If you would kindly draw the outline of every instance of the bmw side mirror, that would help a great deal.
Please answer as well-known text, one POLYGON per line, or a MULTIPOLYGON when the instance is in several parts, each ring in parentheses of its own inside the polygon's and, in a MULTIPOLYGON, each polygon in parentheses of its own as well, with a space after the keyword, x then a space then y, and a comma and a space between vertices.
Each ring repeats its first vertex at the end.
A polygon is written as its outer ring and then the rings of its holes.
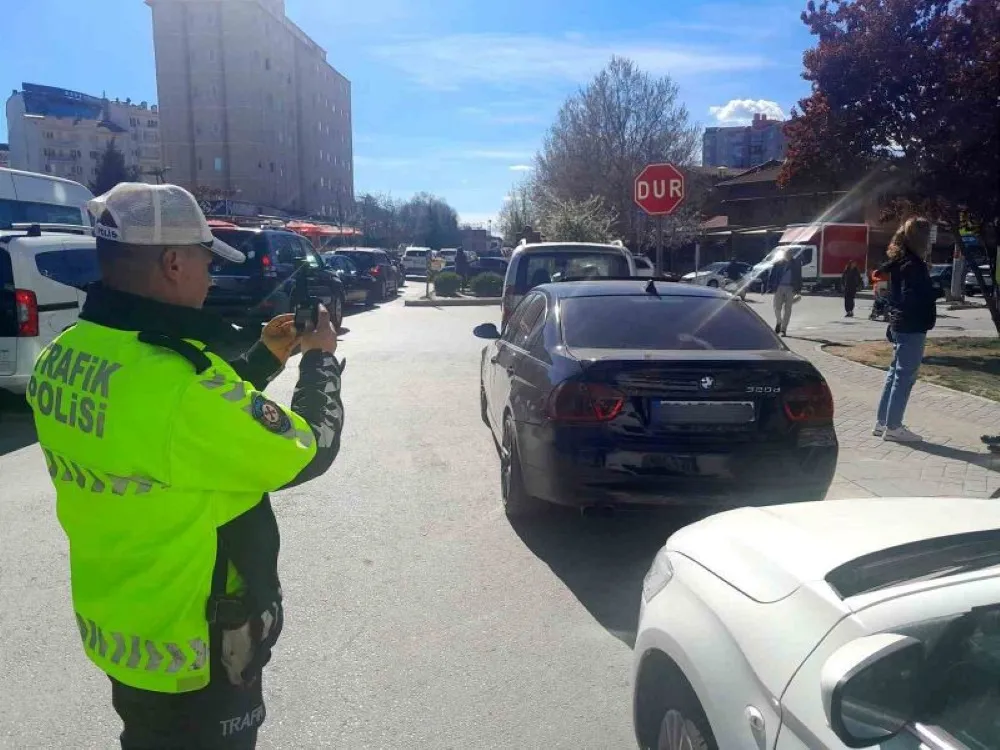
POLYGON ((865 748, 877 746, 897 735, 913 720, 918 698, 918 691, 925 658, 924 643, 912 637, 891 633, 883 633, 855 639, 834 652, 825 663, 821 672, 821 696, 829 727, 848 748, 865 748))
POLYGON ((497 329, 495 324, 491 323, 485 323, 474 328, 473 333, 478 338, 494 340, 500 338, 500 333, 497 329))

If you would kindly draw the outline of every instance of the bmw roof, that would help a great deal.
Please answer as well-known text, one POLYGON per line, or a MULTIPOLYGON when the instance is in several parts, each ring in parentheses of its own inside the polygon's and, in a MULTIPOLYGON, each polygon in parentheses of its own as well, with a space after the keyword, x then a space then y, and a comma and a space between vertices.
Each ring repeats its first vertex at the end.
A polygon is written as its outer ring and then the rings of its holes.
POLYGON ((622 278, 556 282, 538 286, 536 289, 544 290, 556 298, 591 296, 636 296, 650 294, 662 296, 732 299, 730 293, 714 288, 703 286, 676 283, 641 277, 626 279, 622 278), (655 292, 649 289, 651 282, 654 286, 655 292))

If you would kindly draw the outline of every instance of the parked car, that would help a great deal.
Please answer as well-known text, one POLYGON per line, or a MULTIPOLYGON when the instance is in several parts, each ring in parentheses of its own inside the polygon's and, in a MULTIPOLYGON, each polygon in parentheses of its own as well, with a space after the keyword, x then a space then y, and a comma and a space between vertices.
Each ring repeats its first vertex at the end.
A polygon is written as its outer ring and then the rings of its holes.
POLYGON ((350 258, 355 264, 360 272, 372 276, 376 281, 378 287, 373 302, 395 299, 398 293, 399 281, 398 271, 390 259, 386 251, 375 248, 369 248, 354 247, 336 249, 335 254, 350 258))
POLYGON ((636 275, 640 277, 649 278, 655 276, 655 267, 652 261, 647 257, 643 255, 633 255, 633 259, 636 269, 636 275))
POLYGON ((407 247, 403 252, 402 258, 404 270, 407 275, 425 276, 427 271, 428 255, 433 259, 435 256, 434 251, 426 247, 407 247))
MULTIPOLYGON (((506 259, 494 257, 482 257, 477 260, 470 262, 468 274, 470 279, 482 273, 495 273, 502 276, 506 274, 509 263, 506 259)), ((456 268, 453 264, 444 266, 443 272, 456 272, 456 268)))
POLYGON ((502 320, 506 321, 522 299, 530 290, 542 284, 574 278, 593 277, 627 277, 636 276, 636 268, 633 254, 621 244, 573 243, 552 242, 532 244, 523 243, 516 248, 510 259, 504 282, 504 293, 501 305, 502 320))
POLYGON ((12 228, 14 224, 29 223, 76 225, 90 227, 91 223, 85 204, 94 197, 87 187, 74 181, 50 175, 4 168, 0 168, 0 228, 12 228))
POLYGON ((950 289, 951 285, 953 265, 949 263, 947 264, 935 264, 931 266, 930 275, 932 284, 935 289, 938 298, 946 296, 950 289))
POLYGON ((217 259, 211 267, 212 281, 204 308, 212 310, 226 319, 250 327, 258 326, 277 315, 291 311, 292 294, 298 274, 305 274, 310 295, 320 300, 328 309, 335 326, 340 327, 346 300, 344 284, 332 270, 328 269, 307 238, 283 229, 220 228, 211 229, 214 236, 238 249, 246 255, 246 262, 241 265, 217 259))
POLYGON ((717 514, 675 532, 656 556, 644 579, 633 661, 633 719, 640 748, 827 750, 869 747, 934 750, 1000 748, 1000 506, 993 500, 930 498, 880 499, 867 498, 739 509, 717 514))
POLYGON ((397 250, 387 250, 386 252, 392 264, 396 270, 399 288, 405 286, 406 282, 406 272, 402 257, 402 253, 397 250))
POLYGON ((369 306, 374 305, 381 290, 381 286, 374 277, 359 270, 357 266, 351 258, 329 251, 322 254, 325 265, 336 273, 344 285, 345 301, 346 305, 353 305, 360 304, 369 306))
MULTIPOLYGON (((983 290, 974 272, 970 270, 965 276, 964 285, 966 295, 972 295, 983 294, 983 290)), ((987 290, 991 293, 995 285, 995 280, 992 276, 991 270, 989 264, 979 265, 979 269, 983 275, 987 290)))
POLYGON ((96 245, 88 227, 79 226, 79 232, 64 228, 51 228, 38 224, 26 229, 0 230, 0 389, 20 394, 25 393, 37 356, 54 338, 76 322, 86 295, 87 286, 101 277, 96 255, 96 245))
POLYGON ((795 499, 823 499, 832 480, 838 456, 831 392, 821 374, 808 360, 790 351, 757 313, 720 290, 643 280, 556 282, 531 289, 499 332, 492 323, 476 327, 475 336, 492 340, 482 351, 480 371, 480 414, 501 450, 501 491, 508 515, 531 515, 550 503, 585 508, 632 504, 725 506, 770 504, 795 499))
MULTIPOLYGON (((691 272, 681 277, 681 282, 717 288, 723 288, 733 281, 728 274, 730 262, 726 261, 709 264, 695 272, 691 272)), ((750 264, 737 262, 738 272, 737 278, 743 278, 751 269, 750 264)))

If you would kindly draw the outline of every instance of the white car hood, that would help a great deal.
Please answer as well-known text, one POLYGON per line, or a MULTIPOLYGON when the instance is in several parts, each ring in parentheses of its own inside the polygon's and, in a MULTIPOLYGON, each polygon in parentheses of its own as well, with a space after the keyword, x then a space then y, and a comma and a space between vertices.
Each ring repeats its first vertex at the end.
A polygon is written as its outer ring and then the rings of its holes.
POLYGON ((1000 504, 993 500, 930 498, 900 498, 827 501, 741 509, 720 513, 678 531, 667 541, 667 547, 694 560, 754 600, 765 603, 778 601, 790 595, 805 583, 822 580, 831 570, 859 557, 891 547, 930 538, 1000 527, 1000 504))

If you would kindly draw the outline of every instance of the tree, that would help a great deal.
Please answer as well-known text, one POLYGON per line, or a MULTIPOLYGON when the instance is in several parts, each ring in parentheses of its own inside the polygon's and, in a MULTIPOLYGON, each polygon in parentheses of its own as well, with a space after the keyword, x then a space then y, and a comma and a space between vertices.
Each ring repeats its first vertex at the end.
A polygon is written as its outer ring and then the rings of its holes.
MULTIPOLYGON (((894 174, 902 192, 888 208, 891 216, 919 210, 947 226, 956 238, 956 251, 967 252, 958 234, 965 227, 977 234, 988 252, 994 277, 997 229, 1000 222, 1000 191, 996 188, 1000 166, 1000 54, 1000 5, 994 0, 832 0, 817 4, 811 0, 801 18, 819 42, 804 54, 804 78, 812 83, 811 95, 803 100, 786 128, 789 154, 780 179, 783 185, 807 178, 852 184, 862 175, 878 170, 894 174)), ((1000 314, 996 295, 986 298, 999 334, 1000 314)), ((977 259, 970 259, 978 276, 977 259)))
POLYGON ((534 197, 534 188, 531 180, 527 179, 513 187, 506 197, 504 203, 499 212, 498 223, 505 245, 512 247, 517 245, 523 229, 528 226, 536 226, 539 220, 538 211, 534 197))
POLYGON ((613 211, 605 205, 604 200, 599 196, 593 196, 583 201, 568 199, 563 200, 553 196, 547 196, 540 209, 541 219, 540 228, 543 236, 550 239, 568 242, 607 242, 613 239, 613 229, 616 217, 613 211))
POLYGON ((538 188, 560 201, 586 202, 591 196, 599 196, 615 216, 614 233, 631 243, 637 242, 643 230, 644 218, 633 202, 634 179, 647 163, 666 161, 682 166, 691 164, 699 141, 699 130, 690 123, 688 110, 679 102, 678 87, 669 76, 655 78, 642 71, 630 60, 614 56, 605 69, 586 87, 565 102, 547 135, 542 149, 536 158, 535 180, 538 188))
POLYGON ((116 142, 113 137, 107 144, 104 151, 100 155, 98 159, 96 176, 89 186, 92 193, 99 196, 107 192, 120 183, 125 182, 139 182, 141 177, 138 167, 127 168, 124 155, 116 146, 116 142))
POLYGON ((399 221, 405 240, 421 246, 425 246, 437 249, 457 246, 461 241, 457 212, 446 201, 427 193, 419 193, 399 207, 399 221))

